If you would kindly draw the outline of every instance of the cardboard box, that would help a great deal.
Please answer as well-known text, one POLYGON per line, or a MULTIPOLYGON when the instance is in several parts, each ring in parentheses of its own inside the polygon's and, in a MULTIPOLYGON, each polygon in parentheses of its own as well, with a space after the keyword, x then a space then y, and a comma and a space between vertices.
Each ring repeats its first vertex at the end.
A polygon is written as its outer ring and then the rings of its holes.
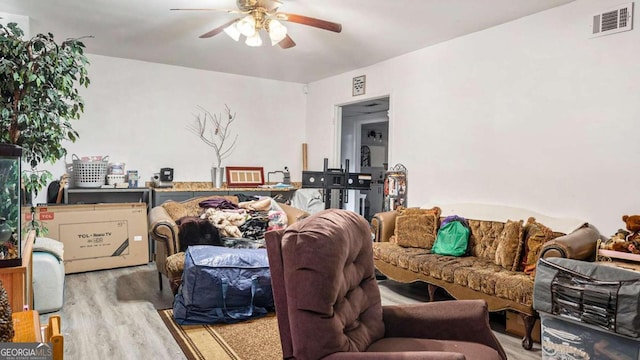
POLYGON ((573 359, 640 359, 640 339, 626 337, 588 324, 580 323, 567 318, 551 315, 544 313, 540 313, 542 325, 542 360, 573 359))
MULTIPOLYGON (((143 203, 112 203, 108 204, 37 206, 35 214, 36 218, 48 231, 46 237, 61 241, 64 245, 64 256, 65 274, 146 264, 149 260, 149 247, 147 217, 147 205, 143 203)), ((24 225, 31 220, 30 209, 26 206, 23 210, 24 225)))
MULTIPOLYGON (((524 337, 525 332, 524 327, 524 321, 519 313, 506 310, 506 326, 505 328, 506 332, 522 337, 524 337)), ((540 343, 541 327, 540 323, 540 319, 537 319, 534 325, 532 332, 532 338, 534 342, 540 343)))

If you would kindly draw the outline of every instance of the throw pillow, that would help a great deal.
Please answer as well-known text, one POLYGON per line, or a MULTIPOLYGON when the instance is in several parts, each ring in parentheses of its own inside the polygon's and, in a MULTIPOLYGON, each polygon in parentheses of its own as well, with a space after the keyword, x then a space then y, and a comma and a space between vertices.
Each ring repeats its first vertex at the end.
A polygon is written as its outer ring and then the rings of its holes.
POLYGON ((495 257, 495 263, 510 271, 514 271, 517 269, 523 242, 523 220, 516 221, 508 220, 505 224, 504 228, 498 238, 499 240, 496 248, 495 257))
POLYGON ((437 234, 441 209, 437 207, 431 209, 409 208, 403 208, 398 210, 398 214, 396 218, 395 231, 396 242, 399 246, 431 249, 435 241, 437 234))
POLYGON ((498 221, 478 220, 468 219, 468 223, 471 231, 469 242, 470 250, 470 255, 491 261, 495 261, 495 254, 499 240, 500 235, 504 229, 505 223, 498 221))
POLYGON ((397 244, 397 239, 395 235, 391 235, 389 239, 389 242, 393 244, 397 244))
POLYGON ((191 214, 188 214, 183 204, 173 201, 168 201, 160 205, 164 208, 171 219, 179 219, 186 216, 188 216, 191 214))
POLYGON ((525 273, 530 274, 534 273, 535 269, 542 247, 546 242, 563 235, 562 233, 554 232, 543 224, 536 222, 535 218, 530 217, 525 226, 525 230, 526 234, 523 247, 524 254, 522 259, 521 268, 525 273))

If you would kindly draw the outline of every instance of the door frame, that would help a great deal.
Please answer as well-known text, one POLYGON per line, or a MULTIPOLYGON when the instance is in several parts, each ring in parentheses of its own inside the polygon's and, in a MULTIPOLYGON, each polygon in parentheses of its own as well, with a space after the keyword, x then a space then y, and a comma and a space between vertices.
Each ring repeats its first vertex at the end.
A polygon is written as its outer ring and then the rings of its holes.
MULTIPOLYGON (((387 111, 388 132, 387 145, 387 159, 390 164, 392 139, 392 129, 393 99, 391 94, 382 94, 380 95, 374 95, 336 104, 335 107, 335 115, 334 152, 334 157, 332 160, 333 166, 337 168, 343 166, 342 161, 343 131, 343 125, 342 107, 379 99, 387 98, 389 102, 389 107, 387 111)), ((364 119, 355 123, 354 139, 351 151, 360 155, 361 137, 361 133, 362 125, 368 123, 381 122, 376 120, 369 121, 364 119)), ((350 202, 343 204, 343 208, 360 213, 360 206, 359 202, 354 201, 356 190, 349 190, 349 196, 350 202)), ((350 159, 350 164, 354 172, 360 172, 360 156, 356 159, 350 159)))

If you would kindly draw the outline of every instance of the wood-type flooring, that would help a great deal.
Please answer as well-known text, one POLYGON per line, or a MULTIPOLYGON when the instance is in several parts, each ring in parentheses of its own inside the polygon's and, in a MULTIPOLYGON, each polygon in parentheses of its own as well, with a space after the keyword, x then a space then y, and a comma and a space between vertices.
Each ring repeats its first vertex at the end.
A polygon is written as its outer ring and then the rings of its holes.
MULTIPOLYGON (((156 268, 154 262, 146 265, 67 275, 65 279, 64 304, 60 311, 41 315, 41 323, 45 323, 50 315, 57 314, 61 316, 64 339, 64 358, 68 360, 101 359, 136 360, 140 359, 173 360, 185 359, 181 350, 157 314, 157 310, 172 307, 172 297, 166 278, 163 292, 159 291, 156 268)), ((382 303, 386 305, 426 301, 426 286, 422 284, 401 284, 388 280, 380 280, 382 303)), ((526 351, 521 346, 521 339, 504 333, 504 317, 492 316, 492 326, 499 340, 507 352, 509 359, 520 360, 541 359, 540 344, 535 343, 533 351, 526 351)))

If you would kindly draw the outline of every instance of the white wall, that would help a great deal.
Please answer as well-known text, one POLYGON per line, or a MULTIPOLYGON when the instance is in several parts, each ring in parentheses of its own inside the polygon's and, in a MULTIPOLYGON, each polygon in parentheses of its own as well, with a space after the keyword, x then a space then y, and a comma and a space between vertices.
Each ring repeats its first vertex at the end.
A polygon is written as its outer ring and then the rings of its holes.
MULTIPOLYGON (((73 153, 79 156, 108 155, 111 162, 124 162, 128 170, 138 169, 142 181, 148 181, 162 166, 175 168, 175 181, 211 181, 210 169, 214 163, 214 151, 186 129, 198 112, 197 106, 201 106, 216 114, 224 113, 226 103, 236 115, 236 120, 229 129, 239 135, 236 148, 228 159, 223 161, 223 166, 260 166, 264 168, 266 180, 268 171, 281 170, 286 166, 290 168, 292 181, 301 181, 302 161, 301 145, 304 141, 304 124, 306 96, 302 90, 302 84, 261 79, 95 55, 88 55, 91 64, 88 70, 92 84, 81 92, 85 102, 85 111, 80 120, 73 122, 73 127, 80 133, 77 143, 65 144, 68 151, 67 162, 71 162, 73 153)), ((50 168, 56 178, 65 172, 65 162, 61 161, 50 168)), ((41 193, 37 201, 42 203, 45 198, 41 193)), ((274 180, 278 181, 282 178, 278 173, 274 180)))
POLYGON ((636 135, 640 133, 640 33, 637 22, 633 31, 591 39, 590 35, 591 15, 619 4, 619 0, 579 0, 569 4, 364 68, 310 84, 307 106, 306 141, 309 145, 309 168, 320 168, 324 157, 335 158, 335 105, 351 102, 351 81, 354 76, 367 74, 367 93, 363 99, 390 93, 390 113, 389 166, 402 162, 408 169, 409 206, 417 206, 429 202, 484 202, 528 208, 548 215, 581 218, 589 221, 607 236, 624 226, 621 215, 639 213, 639 196, 634 187, 640 182, 640 171, 634 160, 640 152, 640 144, 636 135))
POLYGON ((0 23, 5 27, 8 23, 15 22, 24 33, 22 39, 31 39, 30 26, 30 21, 29 17, 21 15, 12 14, 3 12, 0 12, 0 23))

